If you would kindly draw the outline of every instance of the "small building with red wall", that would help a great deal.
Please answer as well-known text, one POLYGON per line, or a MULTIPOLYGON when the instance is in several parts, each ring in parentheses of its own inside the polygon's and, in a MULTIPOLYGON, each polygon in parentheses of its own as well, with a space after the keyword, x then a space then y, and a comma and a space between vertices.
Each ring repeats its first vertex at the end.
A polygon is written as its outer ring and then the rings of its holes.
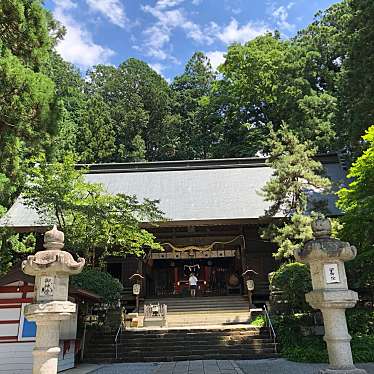
MULTIPOLYGON (((12 268, 7 274, 0 278, 0 374, 4 373, 21 374, 31 373, 32 367, 32 351, 34 346, 36 333, 36 327, 35 323, 26 319, 24 315, 24 309, 26 305, 33 302, 34 292, 34 278, 23 273, 19 265, 12 268)), ((59 359, 58 372, 74 367, 75 363, 75 354, 80 348, 80 343, 77 337, 77 312, 73 317, 66 321, 61 321, 60 334, 60 346, 61 350, 59 359)), ((69 300, 78 303, 82 300, 93 302, 100 302, 100 296, 82 289, 69 288, 69 300)))

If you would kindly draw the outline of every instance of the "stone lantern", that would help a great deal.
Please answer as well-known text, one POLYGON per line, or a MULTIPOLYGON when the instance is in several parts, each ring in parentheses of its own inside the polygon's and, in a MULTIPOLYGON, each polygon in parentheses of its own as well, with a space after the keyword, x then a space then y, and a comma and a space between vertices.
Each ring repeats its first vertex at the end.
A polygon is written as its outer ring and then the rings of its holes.
POLYGON ((357 251, 355 247, 346 242, 331 238, 331 222, 327 219, 317 219, 312 224, 312 228, 315 239, 308 241, 303 248, 295 252, 295 257, 298 261, 309 264, 312 280, 313 290, 306 295, 306 300, 314 309, 320 309, 323 315, 325 331, 324 339, 327 345, 330 365, 328 369, 319 371, 320 373, 327 374, 363 374, 367 371, 355 367, 353 362, 350 343, 351 337, 348 332, 345 313, 345 309, 354 307, 358 299, 357 293, 348 289, 348 287, 344 263, 355 258, 357 251))
POLYGON ((77 274, 81 272, 86 261, 80 257, 76 262, 71 254, 62 250, 64 243, 64 234, 54 226, 52 230, 45 233, 44 240, 44 244, 45 250, 37 252, 35 255, 29 256, 22 264, 22 268, 23 272, 29 275, 35 276, 34 298, 33 303, 26 306, 25 311, 25 315, 28 320, 35 321, 37 326, 37 332, 35 346, 33 350, 33 374, 53 374, 57 373, 58 358, 60 352, 59 341, 59 337, 60 321, 69 319, 72 314, 76 312, 76 305, 68 300, 69 275, 77 274))

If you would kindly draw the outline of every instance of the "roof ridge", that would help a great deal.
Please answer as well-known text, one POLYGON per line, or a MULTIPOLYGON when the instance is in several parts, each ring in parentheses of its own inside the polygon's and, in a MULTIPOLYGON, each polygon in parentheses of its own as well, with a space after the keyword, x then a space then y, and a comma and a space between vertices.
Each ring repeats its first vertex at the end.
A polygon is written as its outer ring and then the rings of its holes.
MULTIPOLYGON (((77 169, 87 168, 89 174, 104 173, 135 172, 139 171, 143 172, 170 171, 193 170, 223 169, 230 168, 267 167, 267 157, 247 157, 243 158, 235 158, 192 160, 185 160, 138 162, 112 163, 88 164, 76 164, 77 169)), ((332 153, 328 154, 324 154, 318 155, 315 157, 323 163, 339 163, 339 161, 337 153, 332 153)))

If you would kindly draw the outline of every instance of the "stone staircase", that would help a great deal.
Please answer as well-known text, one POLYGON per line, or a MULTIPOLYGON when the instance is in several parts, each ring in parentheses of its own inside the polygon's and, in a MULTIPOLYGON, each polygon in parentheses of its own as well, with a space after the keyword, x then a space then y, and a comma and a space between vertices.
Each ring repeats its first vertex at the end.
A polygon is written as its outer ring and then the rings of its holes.
MULTIPOLYGON (((146 299, 143 303, 150 304, 154 304, 158 303, 167 305, 167 319, 168 327, 204 326, 215 325, 225 325, 248 324, 250 320, 248 302, 241 296, 224 296, 220 297, 200 297, 172 298, 146 299)), ((143 312, 141 308, 140 317, 143 312)))
POLYGON ((174 361, 212 359, 255 359, 277 357, 275 344, 271 338, 268 329, 251 326, 220 326, 222 327, 190 328, 174 328, 153 330, 145 329, 134 329, 126 330, 119 336, 117 348, 115 342, 115 333, 96 332, 89 342, 86 348, 85 361, 92 363, 133 362, 174 361))

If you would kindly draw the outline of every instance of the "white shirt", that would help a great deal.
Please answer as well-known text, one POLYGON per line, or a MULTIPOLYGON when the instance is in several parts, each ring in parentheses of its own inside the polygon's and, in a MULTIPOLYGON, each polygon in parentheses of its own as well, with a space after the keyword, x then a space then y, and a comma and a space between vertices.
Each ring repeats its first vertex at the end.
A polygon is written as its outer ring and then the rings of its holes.
POLYGON ((197 280, 196 276, 192 275, 190 275, 189 280, 189 285, 192 286, 192 285, 195 286, 197 285, 198 279, 197 280))

